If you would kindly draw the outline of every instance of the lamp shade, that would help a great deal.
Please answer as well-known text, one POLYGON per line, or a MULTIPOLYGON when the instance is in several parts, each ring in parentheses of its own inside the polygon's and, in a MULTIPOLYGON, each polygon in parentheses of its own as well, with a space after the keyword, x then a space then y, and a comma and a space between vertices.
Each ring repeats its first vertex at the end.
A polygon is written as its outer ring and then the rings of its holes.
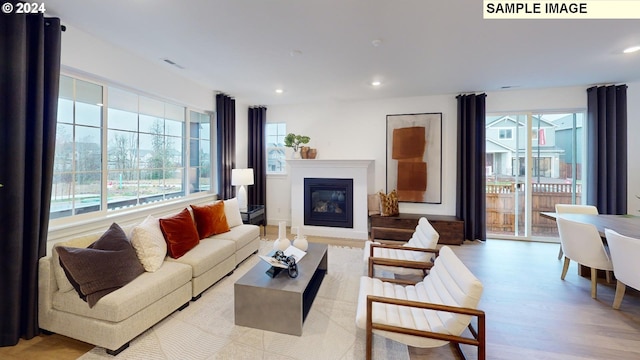
POLYGON ((247 169, 232 169, 232 177, 231 181, 233 186, 248 185, 254 185, 254 179, 253 168, 247 169))

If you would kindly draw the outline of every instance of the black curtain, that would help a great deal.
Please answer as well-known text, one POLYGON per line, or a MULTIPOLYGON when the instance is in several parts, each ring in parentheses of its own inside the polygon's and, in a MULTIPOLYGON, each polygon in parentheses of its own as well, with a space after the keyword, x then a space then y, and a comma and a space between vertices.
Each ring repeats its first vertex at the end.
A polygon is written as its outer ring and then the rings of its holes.
POLYGON ((627 85, 612 85, 587 88, 588 99, 587 120, 587 203, 596 206, 601 214, 627 214, 627 101, 626 97, 627 85))
POLYGON ((216 94, 217 133, 217 146, 219 195, 221 199, 228 199, 234 197, 234 190, 231 181, 231 177, 232 169, 235 168, 236 131, 235 118, 235 100, 227 95, 221 94, 216 94))
POLYGON ((250 107, 248 110, 248 167, 254 170, 255 181, 254 185, 248 187, 248 203, 255 205, 265 205, 265 219, 266 217, 266 133, 266 116, 267 108, 262 106, 250 107))
POLYGON ((456 215, 464 221, 464 227, 465 239, 474 240, 486 240, 486 207, 485 184, 485 102, 486 94, 457 95, 458 137, 457 183, 457 192, 456 215))
POLYGON ((16 345, 20 337, 29 339, 39 334, 37 313, 38 305, 38 260, 46 254, 46 249, 52 181, 59 81, 61 44, 61 29, 60 20, 56 18, 46 18, 42 15, 2 14, 0 22, 0 119, 0 206, 0 338, 0 346, 16 345))

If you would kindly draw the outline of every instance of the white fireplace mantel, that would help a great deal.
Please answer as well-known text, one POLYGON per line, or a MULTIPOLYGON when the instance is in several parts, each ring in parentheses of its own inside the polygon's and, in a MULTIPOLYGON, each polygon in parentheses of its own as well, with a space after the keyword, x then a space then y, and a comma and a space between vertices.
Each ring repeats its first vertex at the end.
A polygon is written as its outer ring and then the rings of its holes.
POLYGON ((338 159, 334 160, 324 159, 292 159, 287 161, 291 170, 291 224, 293 228, 297 227, 303 234, 321 236, 360 239, 366 240, 368 236, 368 218, 367 195, 373 192, 374 182, 374 160, 346 160, 338 159), (315 226, 304 225, 304 178, 344 178, 353 179, 354 186, 353 193, 353 228, 346 228, 315 226))

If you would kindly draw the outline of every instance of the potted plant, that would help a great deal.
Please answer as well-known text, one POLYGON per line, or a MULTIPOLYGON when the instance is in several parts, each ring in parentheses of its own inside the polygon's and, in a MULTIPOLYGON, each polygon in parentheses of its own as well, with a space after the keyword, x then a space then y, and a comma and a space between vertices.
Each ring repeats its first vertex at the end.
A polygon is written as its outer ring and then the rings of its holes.
POLYGON ((291 133, 290 133, 285 136, 284 141, 284 146, 293 148, 294 152, 294 156, 295 158, 299 158, 300 156, 299 151, 301 144, 305 144, 309 143, 310 139, 310 137, 302 135, 298 135, 291 133))

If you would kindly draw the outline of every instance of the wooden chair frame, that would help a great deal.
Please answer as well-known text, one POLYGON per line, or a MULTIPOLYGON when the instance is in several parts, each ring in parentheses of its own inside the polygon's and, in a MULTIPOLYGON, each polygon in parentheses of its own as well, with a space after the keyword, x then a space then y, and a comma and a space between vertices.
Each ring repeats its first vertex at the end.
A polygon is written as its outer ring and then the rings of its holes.
MULTIPOLYGON (((372 360, 372 348, 373 330, 380 330, 436 339, 450 342, 452 346, 461 358, 467 359, 461 349, 459 344, 468 344, 478 347, 478 360, 486 360, 485 312, 481 310, 415 301, 368 295, 367 302, 366 351, 366 360, 372 360), (456 313, 474 316, 477 320, 477 332, 471 323, 467 326, 473 337, 465 337, 419 330, 376 323, 372 323, 372 306, 373 302, 388 304, 456 313)), ((434 264, 422 262, 379 258, 369 256, 368 277, 375 277, 373 273, 374 265, 398 266, 426 270, 431 268, 434 264)), ((418 251, 434 253, 436 257, 440 254, 438 249, 411 248, 400 245, 372 244, 371 251, 372 256, 374 246, 405 250, 418 251)), ((398 279, 377 277, 383 281, 406 285, 412 285, 417 282, 398 279)))
MULTIPOLYGON (((429 253, 433 253, 437 257, 440 250, 434 249, 419 248, 393 244, 374 244, 372 243, 370 247, 370 251, 368 263, 368 277, 374 277, 374 265, 380 265, 418 269, 422 270, 424 275, 426 275, 427 271, 433 267, 433 262, 426 262, 406 260, 401 260, 376 257, 373 256, 374 248, 383 248, 408 251, 415 251, 429 253)), ((378 277, 384 281, 397 282, 397 279, 378 277)))
POLYGON ((478 350, 477 360, 486 360, 485 312, 480 310, 414 301, 367 295, 367 302, 366 344, 366 360, 372 360, 373 334, 373 330, 378 330, 392 332, 409 335, 425 337, 439 340, 448 341, 452 344, 458 354, 464 359, 466 359, 464 354, 460 348, 460 344, 466 344, 476 346, 478 350), (374 303, 380 303, 439 311, 450 312, 473 316, 477 318, 477 332, 470 323, 468 327, 473 337, 458 336, 414 329, 410 328, 387 325, 372 322, 372 308, 374 303))

